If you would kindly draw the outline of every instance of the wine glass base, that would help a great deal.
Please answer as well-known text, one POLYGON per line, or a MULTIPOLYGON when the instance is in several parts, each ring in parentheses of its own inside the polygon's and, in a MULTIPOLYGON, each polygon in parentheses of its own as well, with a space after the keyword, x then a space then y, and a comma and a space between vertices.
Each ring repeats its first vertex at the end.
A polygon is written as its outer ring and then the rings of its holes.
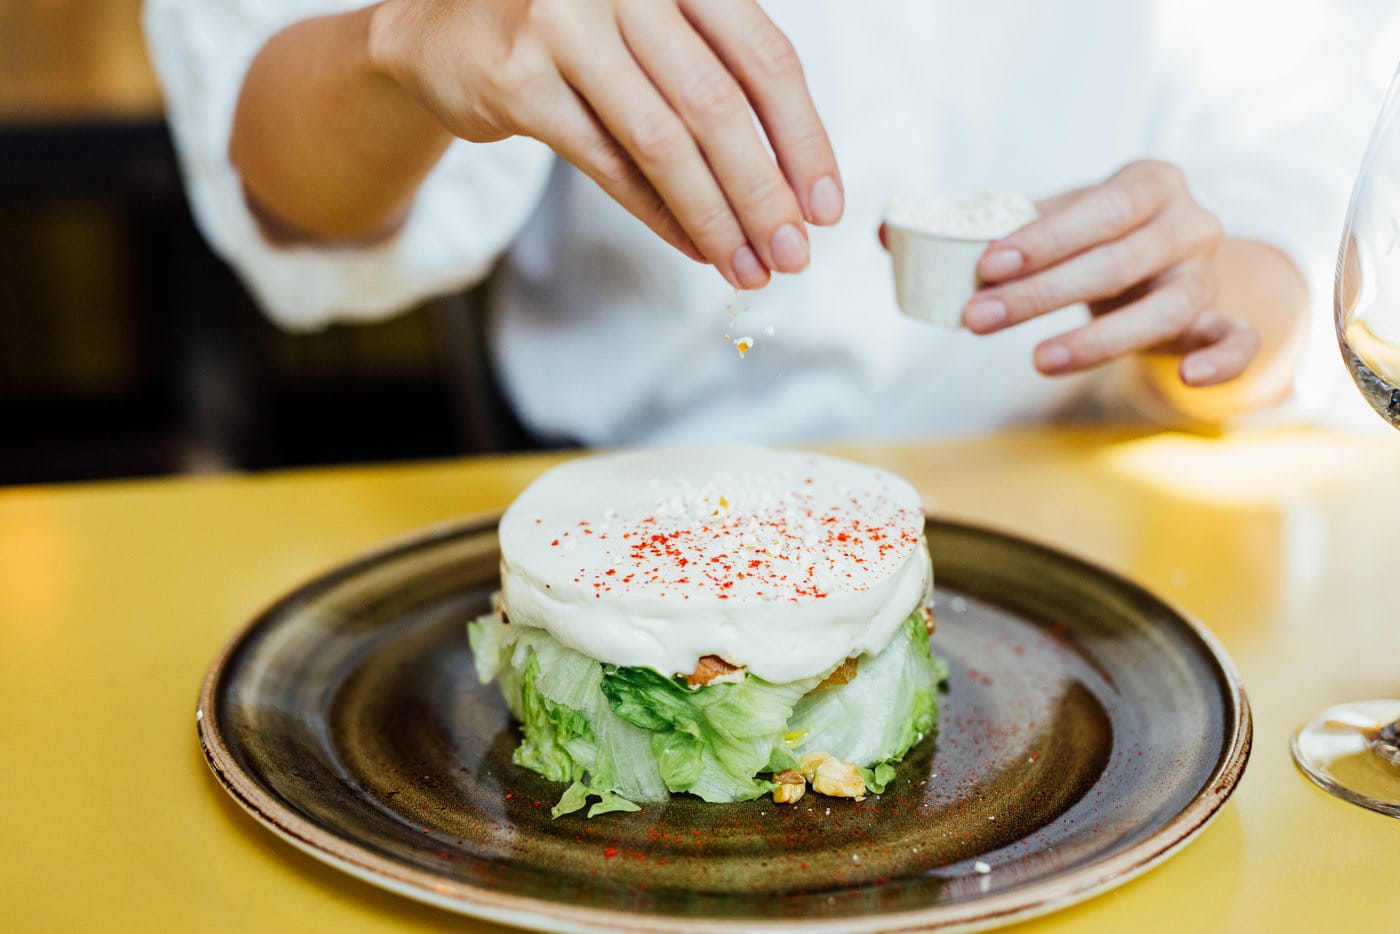
POLYGON ((1349 703, 1330 708, 1298 730, 1292 741, 1292 752, 1296 764, 1313 782, 1336 796, 1369 809, 1400 818, 1400 768, 1373 749, 1363 727, 1388 724, 1400 719, 1400 700, 1373 700, 1349 703))

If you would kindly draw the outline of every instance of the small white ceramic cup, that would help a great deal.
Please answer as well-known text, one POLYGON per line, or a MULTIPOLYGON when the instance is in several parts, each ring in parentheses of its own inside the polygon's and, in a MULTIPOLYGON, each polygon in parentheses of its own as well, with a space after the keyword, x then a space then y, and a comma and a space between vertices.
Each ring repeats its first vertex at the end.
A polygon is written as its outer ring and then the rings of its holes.
POLYGON ((951 330, 960 327, 963 309, 979 286, 977 267, 980 258, 992 240, 934 234, 886 220, 886 240, 892 260, 897 302, 902 312, 951 330))

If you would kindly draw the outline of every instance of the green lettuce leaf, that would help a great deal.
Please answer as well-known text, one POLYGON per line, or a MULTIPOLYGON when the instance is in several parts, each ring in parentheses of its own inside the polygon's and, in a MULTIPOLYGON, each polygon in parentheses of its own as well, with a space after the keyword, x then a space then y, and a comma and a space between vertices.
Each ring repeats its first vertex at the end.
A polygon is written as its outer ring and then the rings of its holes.
POLYGON ((567 788, 551 811, 551 817, 556 819, 561 816, 581 810, 586 804, 589 797, 596 797, 600 799, 589 808, 586 816, 590 818, 603 814, 615 812, 635 812, 641 810, 638 804, 623 797, 604 791, 599 791, 591 788, 582 781, 575 781, 567 788))
POLYGON ((527 659, 521 679, 522 701, 522 742, 513 755, 513 761, 554 781, 570 782, 582 779, 588 766, 596 757, 596 738, 588 721, 580 711, 552 701, 541 693, 538 686, 539 662, 534 649, 526 647, 527 659))
POLYGON ((652 734, 651 747, 663 780, 671 791, 687 791, 711 802, 747 801, 772 791, 772 783, 755 777, 778 763, 788 768, 794 757, 782 742, 795 702, 822 679, 816 678, 778 685, 747 674, 741 681, 690 688, 682 679, 667 677, 647 667, 606 667, 601 686, 613 711, 622 719, 652 734))
POLYGON ((601 799, 592 805, 587 813, 587 817, 592 818, 602 814, 617 812, 635 812, 640 810, 640 806, 633 802, 620 796, 606 792, 595 792, 601 799))
POLYGON ((794 753, 786 741, 774 747, 767 765, 762 771, 769 773, 776 773, 788 770, 797 770, 800 764, 798 756, 794 753))
POLYGON ((873 793, 878 794, 882 793, 888 784, 895 777, 896 771, 894 765, 889 762, 879 762, 873 769, 861 767, 858 769, 861 774, 867 789, 873 793))
POLYGON ((477 619, 467 625, 468 639, 472 650, 474 667, 479 681, 484 685, 496 680, 511 712, 517 721, 522 720, 520 681, 520 672, 512 667, 511 663, 518 627, 506 625, 498 614, 490 614, 477 619))
POLYGON ((588 786, 581 781, 574 781, 564 792, 551 810, 551 816, 554 820, 561 816, 578 811, 585 806, 590 792, 588 786))

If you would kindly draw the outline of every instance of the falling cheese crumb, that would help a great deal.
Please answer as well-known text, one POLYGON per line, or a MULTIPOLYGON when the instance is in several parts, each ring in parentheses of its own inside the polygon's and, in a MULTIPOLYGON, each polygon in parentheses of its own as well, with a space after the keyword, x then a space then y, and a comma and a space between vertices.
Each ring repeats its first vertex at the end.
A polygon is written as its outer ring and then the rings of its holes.
POLYGON ((752 337, 746 336, 735 338, 733 342, 741 358, 745 356, 748 351, 752 348, 754 342, 752 337))
POLYGON ((740 307, 743 302, 743 294, 736 288, 726 306, 726 310, 730 317, 734 318, 738 316, 742 310, 747 310, 747 305, 744 303, 742 308, 740 307))

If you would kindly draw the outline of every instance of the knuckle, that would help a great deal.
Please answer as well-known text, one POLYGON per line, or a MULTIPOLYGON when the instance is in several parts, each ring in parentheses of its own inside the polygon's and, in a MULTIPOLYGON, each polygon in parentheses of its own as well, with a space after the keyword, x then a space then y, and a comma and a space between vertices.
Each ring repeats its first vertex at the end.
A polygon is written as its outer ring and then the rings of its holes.
POLYGON ((1225 236, 1223 224, 1219 218, 1212 212, 1201 210, 1196 241, 1199 246, 1209 251, 1213 251, 1223 243, 1225 236))
POLYGON ((578 27, 576 6, 567 0, 528 0, 513 13, 514 23, 515 42, 531 41, 555 51, 565 48, 578 27))
POLYGON ((1217 291, 1213 280, 1199 282, 1193 289, 1193 299, 1195 314, 1198 315, 1208 310, 1215 308, 1217 304, 1217 291))
POLYGON ((743 95, 738 85, 729 74, 718 68, 704 68, 689 82, 683 98, 687 110, 700 120, 708 122, 718 122, 737 114, 743 105, 743 95))
POLYGON ((630 149, 640 161, 650 164, 664 163, 674 158, 684 143, 687 134, 682 124, 672 113, 659 108, 648 108, 635 114, 626 132, 630 149))
POLYGON ((526 101, 532 99, 530 95, 541 94, 546 90, 546 80, 556 75, 549 54, 534 35, 527 33, 515 33, 508 37, 507 41, 488 50, 483 59, 479 73, 483 84, 497 101, 526 101))
POLYGON ((1153 272, 1154 259, 1160 254, 1160 244, 1149 239, 1150 235, 1145 234, 1130 242, 1118 241, 1105 249, 1104 262, 1100 288, 1096 290, 1095 298, 1109 297, 1122 293, 1146 278, 1153 272))
POLYGON ((1152 215, 1171 195, 1178 185, 1184 187, 1180 170, 1173 164, 1156 160, 1143 160, 1130 164, 1114 176, 1104 187, 1105 195, 1112 193, 1107 210, 1113 210, 1113 221, 1125 227, 1133 225, 1143 218, 1152 215))
POLYGON ((1007 304, 1016 318, 1027 318, 1054 311, 1062 305, 1058 291, 1052 283, 1042 276, 1029 278, 1009 292, 1007 304))
POLYGON ((683 243, 691 240, 671 209, 660 195, 651 190, 639 195, 639 203, 629 207, 630 211, 650 229, 665 239, 677 243, 683 243))
POLYGON ((1142 159, 1132 161, 1124 165, 1110 177, 1109 183, 1140 184, 1153 177, 1153 160, 1142 159))
POLYGON ((587 168, 604 190, 614 192, 631 184, 635 178, 635 168, 629 159, 609 139, 599 139, 584 155, 588 163, 587 168))
POLYGON ((525 0, 519 11, 525 24, 531 29, 543 34, 550 34, 565 17, 571 6, 569 0, 525 0))
POLYGON ((1142 213, 1141 206, 1140 186, 1125 184, 1107 186, 1102 190, 1100 206, 1106 227, 1113 230, 1123 230, 1131 227, 1142 213))
POLYGON ((692 232, 692 236, 697 242, 708 243, 717 243, 726 242, 730 239, 743 240, 738 230, 737 224, 727 204, 721 200, 717 203, 706 207, 703 211, 693 218, 689 228, 692 232))
POLYGON ((1185 181, 1184 173, 1177 164, 1161 159, 1149 158, 1132 162, 1125 168, 1124 173, 1161 189, 1168 189, 1184 186, 1185 181))
POLYGON ((776 26, 770 23, 759 30, 751 37, 752 65, 754 72, 761 78, 786 78, 801 73, 801 63, 795 48, 786 35, 776 26))
POLYGON ((1109 343, 1110 335, 1105 334, 1105 327, 1099 320, 1073 330, 1060 338, 1060 342, 1070 353, 1070 362, 1067 370, 1082 370, 1086 367, 1093 367, 1117 355, 1109 343))
POLYGON ((755 209, 780 202, 787 189, 787 183, 779 173, 775 170, 754 173, 735 200, 742 209, 755 209))
POLYGON ((648 227, 654 230, 666 230, 675 233, 682 233, 681 228, 669 206, 657 195, 649 197, 647 205, 638 215, 648 227))
POLYGON ((1213 277, 1197 269, 1186 275, 1180 276, 1176 284, 1186 291, 1195 311, 1199 312, 1204 310, 1214 302, 1215 292, 1215 282, 1213 277))
POLYGON ((1145 163, 1152 175, 1161 181, 1168 184, 1178 184, 1184 182, 1184 174, 1178 165, 1172 162, 1158 159, 1148 159, 1145 163))
POLYGON ((795 156, 805 164, 819 166, 822 174, 834 173, 836 169, 830 141, 822 124, 818 121, 804 121, 804 124, 793 137, 785 153, 795 156))
POLYGON ((1050 258, 1057 256, 1061 238, 1057 237, 1049 224, 1041 219, 1034 221, 1003 239, 1003 243, 1014 246, 1022 255, 1028 267, 1033 269, 1038 268, 1050 258))
POLYGON ((496 90, 504 96, 518 100, 535 100, 544 98, 552 72, 545 57, 536 53, 532 46, 518 44, 494 72, 493 80, 496 90))
POLYGON ((1138 264, 1138 275, 1143 278, 1161 271, 1170 265, 1172 256, 1177 249, 1174 236, 1160 224, 1147 224, 1135 235, 1136 245, 1134 257, 1138 264))
POLYGON ((1195 289, 1178 283, 1161 289, 1158 298, 1158 313, 1164 326, 1173 335, 1179 335, 1189 330, 1201 308, 1201 297, 1195 289))
POLYGON ((1086 328, 1079 333, 1066 338, 1065 343, 1069 349, 1074 366, 1079 367, 1091 366, 1117 356, 1114 350, 1103 335, 1095 328, 1086 328))
POLYGON ((1262 342, 1262 338, 1258 329, 1250 322, 1238 321, 1236 325, 1240 346, 1247 362, 1252 359, 1259 352, 1262 342))
POLYGON ((1195 318, 1185 336, 1194 340, 1209 342, 1221 339, 1233 329, 1233 324, 1219 312, 1209 308, 1204 308, 1195 318))

